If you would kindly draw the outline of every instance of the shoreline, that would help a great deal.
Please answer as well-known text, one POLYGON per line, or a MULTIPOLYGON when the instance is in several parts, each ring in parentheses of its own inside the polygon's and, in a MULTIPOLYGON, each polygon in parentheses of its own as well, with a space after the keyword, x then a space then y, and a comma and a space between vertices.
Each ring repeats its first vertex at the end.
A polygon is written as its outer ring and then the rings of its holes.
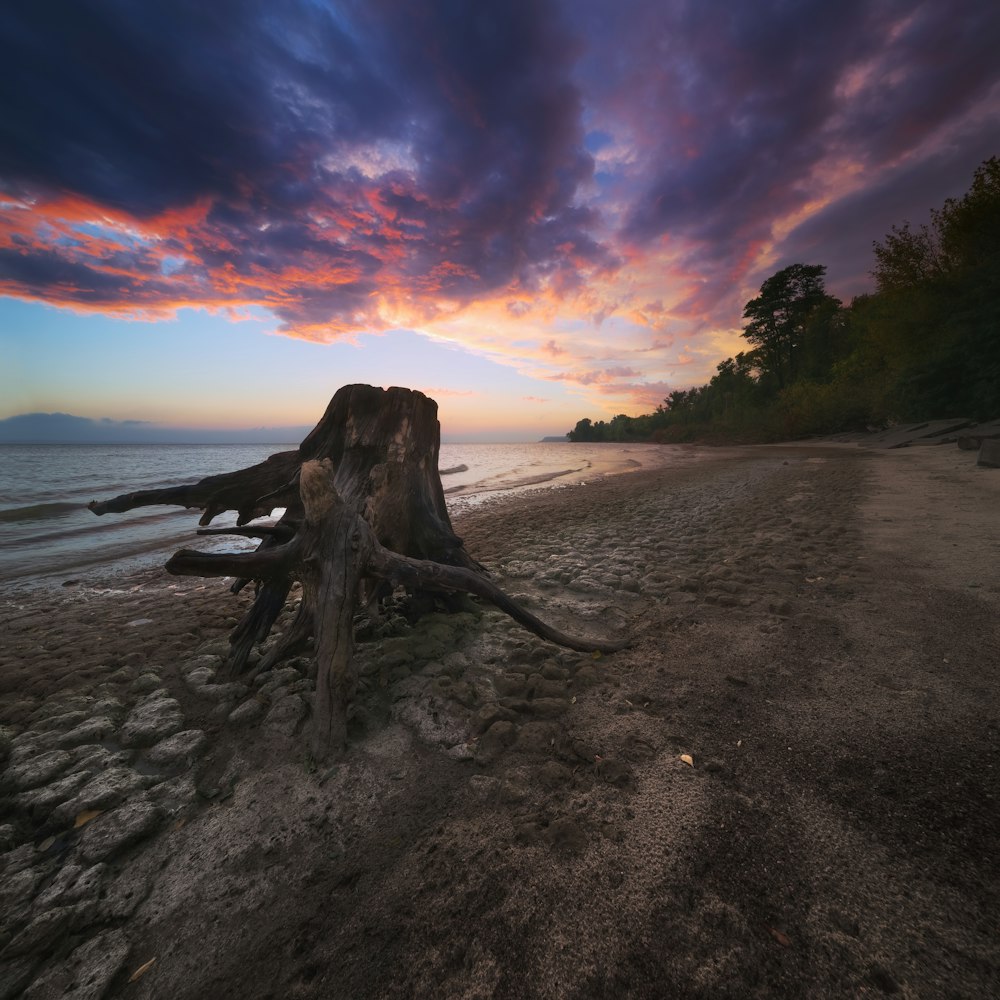
POLYGON ((1000 846, 996 720, 1000 471, 975 468, 975 454, 937 447, 876 453, 850 445, 816 442, 690 451, 691 462, 471 505, 453 516, 468 551, 535 613, 569 632, 635 636, 634 647, 599 659, 555 649, 491 611, 393 623, 378 641, 358 643, 361 683, 349 754, 330 769, 311 769, 302 749, 311 688, 300 659, 248 689, 212 674, 244 602, 215 581, 175 581, 153 568, 116 593, 55 588, 24 595, 0 659, 0 714, 10 730, 2 790, 9 811, 0 866, 9 915, 0 936, 0 976, 58 984, 101 975, 108 996, 416 997, 770 996, 988 995, 997 958, 998 890, 987 869, 1000 846), (131 986, 126 979, 153 957, 158 962, 131 986))
MULTIPOLYGON (((81 583, 99 588, 108 578, 117 581, 162 565, 178 548, 195 546, 210 551, 252 549, 254 543, 233 538, 196 539, 197 514, 177 507, 150 508, 121 517, 94 518, 84 500, 50 502, 56 491, 36 502, 0 512, 0 547, 7 553, 0 563, 0 595, 81 583), (29 575, 22 570, 24 563, 32 567, 29 575), (158 534, 148 533, 155 524, 158 534)), ((645 468, 654 468, 680 460, 684 450, 651 445, 609 445, 582 449, 582 465, 574 468, 559 467, 566 459, 565 452, 555 464, 537 459, 551 448, 542 449, 521 464, 510 464, 510 455, 500 463, 485 461, 471 473, 473 481, 447 485, 470 470, 465 464, 443 470, 446 501, 452 514, 509 496, 519 496, 541 489, 559 489, 645 468), (642 463, 633 456, 645 452, 642 463)), ((235 514, 229 512, 215 522, 217 526, 235 523, 235 514)), ((130 482, 134 488, 150 488, 150 481, 130 482)), ((173 482, 187 481, 183 476, 173 482)))

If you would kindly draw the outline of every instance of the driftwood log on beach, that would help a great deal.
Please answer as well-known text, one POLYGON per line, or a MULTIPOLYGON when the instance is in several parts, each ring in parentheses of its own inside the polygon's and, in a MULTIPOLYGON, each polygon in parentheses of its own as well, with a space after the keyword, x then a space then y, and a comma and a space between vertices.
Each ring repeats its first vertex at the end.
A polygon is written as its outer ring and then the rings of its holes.
POLYGON ((301 650, 311 637, 315 640, 316 698, 312 734, 312 754, 322 759, 346 743, 346 710, 356 685, 352 662, 354 620, 360 611, 376 617, 381 601, 401 586, 417 610, 456 609, 458 595, 473 594, 489 601, 531 631, 555 643, 577 650, 611 652, 627 642, 573 638, 540 621, 501 591, 467 552, 451 527, 438 470, 440 435, 436 402, 410 389, 351 385, 338 390, 322 419, 295 451, 276 454, 256 466, 178 487, 140 491, 89 505, 94 514, 119 513, 143 506, 166 504, 201 509, 203 527, 226 510, 238 513, 235 528, 203 529, 199 534, 232 534, 261 539, 256 552, 215 554, 182 549, 165 564, 172 575, 235 577, 234 593, 254 581, 256 599, 231 636, 227 668, 234 676, 246 672, 251 648, 268 636, 296 580, 302 583, 302 597, 295 620, 256 667, 260 671, 301 650), (276 525, 258 526, 248 523, 279 508, 286 509, 276 525))

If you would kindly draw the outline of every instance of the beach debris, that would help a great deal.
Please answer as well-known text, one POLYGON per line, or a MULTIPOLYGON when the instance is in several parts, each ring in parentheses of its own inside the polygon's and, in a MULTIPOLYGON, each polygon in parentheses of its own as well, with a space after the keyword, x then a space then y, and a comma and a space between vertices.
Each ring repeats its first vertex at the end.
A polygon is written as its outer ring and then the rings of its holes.
POLYGON ((103 810, 99 809, 88 809, 80 812, 76 815, 74 823, 74 829, 78 829, 84 826, 91 821, 102 814, 103 810))
POLYGON ((694 761, 692 755, 686 753, 679 755, 679 760, 684 763, 691 767, 695 766, 694 765, 694 761))
MULTIPOLYGON (((405 591, 408 614, 414 618, 436 610, 466 610, 469 593, 488 601, 530 631, 561 646, 598 656, 624 648, 629 641, 571 637, 540 620, 495 585, 452 530, 438 468, 440 436, 436 402, 411 389, 350 385, 337 391, 320 421, 294 451, 278 453, 255 466, 180 486, 134 492, 88 505, 95 514, 119 513, 151 505, 174 505, 202 510, 200 535, 230 535, 259 539, 257 551, 245 553, 206 553, 187 549, 176 552, 165 567, 173 575, 231 578, 233 594, 254 582, 256 599, 232 633, 225 671, 231 676, 262 673, 301 651, 313 639, 317 678, 310 749, 318 761, 346 745, 347 711, 359 679, 352 661, 355 617, 378 619, 395 590, 405 591), (250 651, 269 636, 295 583, 303 585, 297 615, 270 649, 251 666, 250 651), (236 527, 213 529, 207 527, 217 515, 235 510, 236 527), (280 508, 285 511, 275 524, 250 524, 280 508)), ((141 719, 131 715, 121 730, 124 746, 147 746, 179 731, 182 725, 162 702, 158 713, 146 708, 141 719)), ((298 720, 281 718, 281 725, 293 728, 298 720)))
POLYGON ((133 983, 137 981, 149 971, 157 961, 156 956, 143 964, 133 971, 128 980, 129 983, 133 983))
POLYGON ((780 945, 785 948, 791 947, 792 942, 788 935, 779 929, 768 926, 768 930, 772 938, 780 945))

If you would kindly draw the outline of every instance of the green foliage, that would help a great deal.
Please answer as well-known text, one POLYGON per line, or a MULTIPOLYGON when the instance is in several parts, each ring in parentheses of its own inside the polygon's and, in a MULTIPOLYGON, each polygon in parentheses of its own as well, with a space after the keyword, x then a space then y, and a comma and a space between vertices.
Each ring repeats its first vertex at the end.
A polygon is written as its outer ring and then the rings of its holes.
POLYGON ((947 199, 941 209, 932 211, 930 224, 915 230, 904 222, 874 244, 876 292, 857 297, 847 308, 825 292, 823 265, 792 264, 768 278, 744 310, 744 337, 753 349, 722 361, 707 385, 672 392, 654 414, 631 418, 621 414, 608 423, 581 420, 569 436, 573 441, 768 441, 862 429, 897 421, 942 416, 965 416, 980 420, 1000 417, 1000 159, 992 157, 976 170, 970 190, 960 199, 947 199))
POLYGON ((949 199, 931 214, 931 225, 914 234, 907 225, 893 230, 882 243, 875 243, 876 264, 874 273, 884 313, 877 334, 895 377, 888 402, 891 412, 905 418, 934 414, 970 416, 981 420, 1000 414, 1000 161, 995 156, 977 168, 969 191, 961 199, 949 199))
POLYGON ((764 282, 759 295, 746 304, 742 317, 749 320, 741 335, 755 347, 762 374, 780 389, 800 376, 801 360, 808 342, 814 341, 814 349, 822 349, 820 342, 826 334, 825 326, 816 324, 817 313, 822 312, 827 316, 841 304, 825 294, 823 279, 826 269, 823 265, 793 264, 779 271, 764 282))

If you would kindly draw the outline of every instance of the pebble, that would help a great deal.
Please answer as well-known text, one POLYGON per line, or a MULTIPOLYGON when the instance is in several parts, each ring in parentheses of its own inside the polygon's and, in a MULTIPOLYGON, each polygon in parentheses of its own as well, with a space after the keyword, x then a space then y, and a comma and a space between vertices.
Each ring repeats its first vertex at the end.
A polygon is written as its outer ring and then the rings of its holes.
POLYGON ((299 680, 303 677, 298 670, 289 666, 265 672, 257 676, 254 680, 254 684, 260 689, 261 693, 266 693, 279 687, 299 680))
POLYGON ((77 746, 73 752, 76 760, 68 769, 68 773, 86 772, 92 774, 98 771, 128 765, 132 755, 132 751, 112 751, 98 744, 77 746))
POLYGON ((60 822, 70 822, 81 812, 88 810, 113 808, 130 794, 143 787, 144 779, 138 773, 127 767, 115 767, 97 774, 70 799, 57 808, 52 816, 60 822))
POLYGON ((161 680, 158 675, 151 673, 144 673, 135 679, 130 686, 129 690, 134 694, 139 695, 144 695, 160 688, 161 680))
POLYGON ((71 697, 64 698, 54 702, 46 702, 41 705, 35 714, 35 718, 46 718, 61 713, 78 712, 84 712, 89 714, 94 703, 94 697, 90 695, 79 695, 71 697))
POLYGON ((17 829, 11 824, 2 824, 0 827, 0 853, 5 853, 11 849, 17 842, 17 829))
POLYGON ((95 703, 92 710, 92 715, 96 715, 106 716, 118 723, 124 718, 125 710, 125 706, 121 699, 117 697, 106 696, 102 698, 95 703))
POLYGON ((28 869, 36 861, 36 850, 33 844, 27 843, 8 851, 0 857, 0 874, 4 878, 8 878, 21 871, 28 869))
POLYGON ((264 714, 265 706, 263 702, 254 697, 247 700, 232 710, 228 716, 228 721, 236 725, 245 725, 257 720, 264 714))
POLYGON ((212 658, 218 663, 223 659, 228 656, 231 646, 228 638, 224 637, 206 641, 199 647, 198 651, 200 655, 199 658, 208 657, 212 658))
POLYGON ((114 856, 150 834, 159 826, 164 817, 161 807, 146 796, 136 796, 117 808, 93 820, 84 827, 78 846, 80 857, 89 862, 96 862, 114 856))
POLYGON ((516 729, 512 721, 500 720, 493 723, 480 738, 477 745, 477 759, 488 761, 494 758, 513 742, 516 736, 516 729))
POLYGON ((173 815, 181 810, 193 801, 197 794, 196 787, 190 772, 185 772, 171 779, 159 783, 149 790, 148 797, 159 805, 165 814, 173 815))
POLYGON ((34 730, 38 732, 46 732, 54 730, 67 730, 89 718, 90 712, 77 710, 47 717, 34 723, 34 730))
POLYGON ((498 694, 504 697, 511 697, 520 695, 524 692, 526 684, 526 676, 522 673, 510 672, 494 678, 494 685, 498 694))
POLYGON ((189 761, 198 756, 203 752, 207 743, 207 738, 203 730, 193 729, 177 733, 161 741, 146 751, 145 758, 151 764, 158 767, 170 767, 184 761, 189 761))
POLYGON ((298 724, 305 716, 308 710, 305 702, 300 695, 289 695, 271 707, 264 720, 264 725, 269 728, 293 733, 298 724))
POLYGON ((11 767, 7 773, 9 780, 16 790, 27 790, 48 782, 62 772, 72 761, 71 755, 66 750, 51 750, 37 756, 31 757, 15 767, 11 767))
POLYGON ((4 959, 14 958, 39 952, 47 949, 61 938, 88 923, 96 908, 93 903, 82 903, 48 909, 33 919, 6 947, 3 952, 4 959))
POLYGON ((71 796, 88 780, 89 775, 84 772, 76 772, 43 786, 20 794, 17 798, 18 805, 31 813, 34 820, 39 823, 46 818, 52 810, 71 796))
POLYGON ((210 713, 210 718, 214 720, 225 721, 235 706, 235 700, 226 700, 215 704, 210 713))
POLYGON ((245 696, 248 692, 247 686, 237 682, 217 684, 207 683, 193 689, 199 697, 217 702, 234 701, 245 696))
POLYGON ((216 672, 208 667, 199 667, 189 672, 184 676, 184 680, 187 687, 194 692, 198 693, 207 685, 211 684, 216 672))
POLYGON ((179 703, 161 689, 141 699, 132 710, 122 727, 120 733, 120 740, 123 745, 129 747, 149 746, 181 730, 184 721, 179 703))
POLYGON ((486 705, 481 708, 471 717, 470 724, 473 734, 478 735, 485 732, 497 721, 511 721, 514 714, 498 705, 486 705))
POLYGON ((113 736, 117 727, 113 721, 107 716, 97 716, 81 723, 62 736, 59 741, 60 746, 68 748, 83 744, 88 744, 109 739, 113 736))
POLYGON ((24 1000, 56 1000, 70 995, 75 1000, 100 1000, 105 994, 112 981, 126 961, 131 947, 123 930, 115 929, 104 932, 76 948, 67 959, 35 980, 23 995, 24 1000))
POLYGON ((468 786, 473 795, 480 800, 485 800, 498 795, 500 787, 500 779, 490 776, 477 774, 471 776, 468 780, 468 786))
POLYGON ((76 864, 68 864, 63 867, 49 886, 35 899, 35 909, 40 910, 98 898, 102 887, 109 877, 110 869, 106 864, 98 864, 88 868, 84 868, 76 864))

